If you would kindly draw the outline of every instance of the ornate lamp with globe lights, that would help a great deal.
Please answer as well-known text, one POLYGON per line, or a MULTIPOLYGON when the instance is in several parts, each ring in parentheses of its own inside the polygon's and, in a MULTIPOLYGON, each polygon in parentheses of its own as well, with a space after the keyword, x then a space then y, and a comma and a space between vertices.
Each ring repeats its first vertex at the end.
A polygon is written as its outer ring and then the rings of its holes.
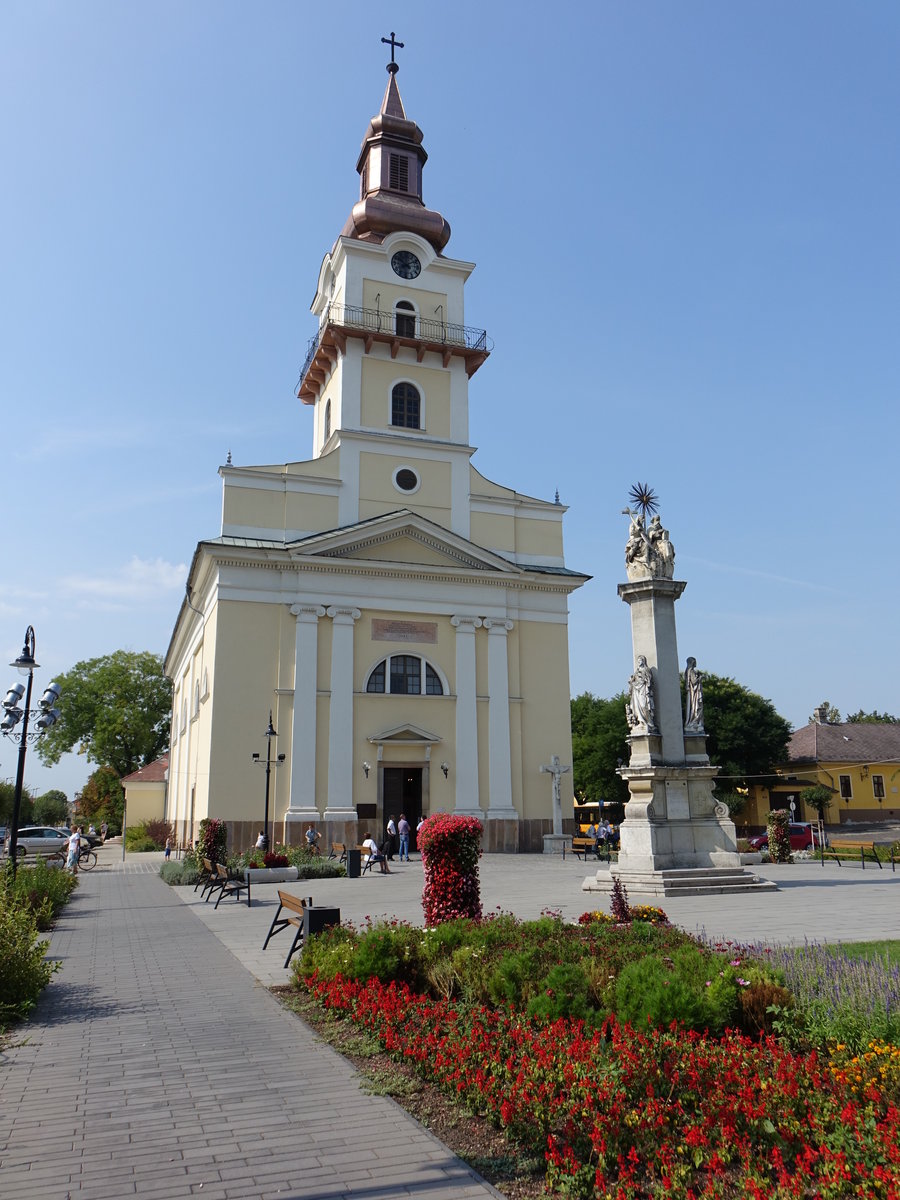
POLYGON ((11 665, 27 678, 27 684, 17 683, 10 687, 3 702, 3 716, 0 722, 0 732, 18 745, 18 759, 13 808, 8 845, 8 853, 14 876, 17 865, 17 843, 27 746, 36 741, 58 721, 60 714, 56 704, 60 695, 60 687, 54 682, 45 689, 37 708, 31 709, 34 670, 40 665, 35 660, 35 633, 31 625, 26 629, 22 653, 11 665), (34 723, 30 730, 29 725, 32 718, 34 723))

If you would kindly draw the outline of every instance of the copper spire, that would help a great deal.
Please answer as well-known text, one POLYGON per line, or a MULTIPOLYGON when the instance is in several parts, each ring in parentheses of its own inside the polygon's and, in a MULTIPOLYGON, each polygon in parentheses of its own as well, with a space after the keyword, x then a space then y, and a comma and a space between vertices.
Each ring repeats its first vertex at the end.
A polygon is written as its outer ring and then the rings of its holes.
POLYGON ((423 134, 417 124, 407 118, 396 80, 398 65, 394 60, 394 48, 403 46, 392 32, 390 40, 383 37, 383 43, 391 45, 391 62, 387 67, 389 79, 379 111, 369 122, 358 159, 357 170, 361 178, 360 201, 354 206, 341 235, 380 243, 391 232, 411 232, 425 238, 437 252, 442 251, 450 236, 450 226, 440 213, 426 208, 422 198, 422 171, 428 156, 423 146, 423 134))

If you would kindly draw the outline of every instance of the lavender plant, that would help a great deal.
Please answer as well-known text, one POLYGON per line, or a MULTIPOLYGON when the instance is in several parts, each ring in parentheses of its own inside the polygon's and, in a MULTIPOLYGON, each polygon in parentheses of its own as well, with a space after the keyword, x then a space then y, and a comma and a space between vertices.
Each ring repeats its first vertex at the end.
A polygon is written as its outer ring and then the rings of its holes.
POLYGON ((795 1004, 788 1027, 780 1030, 784 1034, 803 1037, 818 1045, 842 1043, 856 1051, 863 1050, 873 1039, 900 1044, 900 967, 880 958, 849 958, 820 943, 808 942, 802 947, 754 947, 750 953, 780 975, 794 996, 795 1004))

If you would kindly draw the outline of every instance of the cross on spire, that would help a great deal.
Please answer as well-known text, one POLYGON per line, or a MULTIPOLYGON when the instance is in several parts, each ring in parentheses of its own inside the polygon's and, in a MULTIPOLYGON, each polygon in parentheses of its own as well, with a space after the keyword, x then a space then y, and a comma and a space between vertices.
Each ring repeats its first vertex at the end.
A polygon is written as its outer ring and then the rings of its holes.
POLYGON ((386 68, 390 74, 396 74, 399 69, 399 64, 395 62, 394 54, 395 48, 404 48, 404 43, 396 41, 394 31, 391 31, 390 39, 382 37, 381 42, 391 46, 391 61, 386 68))

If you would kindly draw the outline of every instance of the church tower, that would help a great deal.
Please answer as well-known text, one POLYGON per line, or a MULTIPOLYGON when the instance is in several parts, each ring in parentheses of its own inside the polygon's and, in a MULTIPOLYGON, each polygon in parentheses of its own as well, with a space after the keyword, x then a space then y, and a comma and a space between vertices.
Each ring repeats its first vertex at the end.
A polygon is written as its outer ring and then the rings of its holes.
MULTIPOLYGON (((313 411, 312 458, 283 464, 223 467, 223 518, 220 536, 199 543, 166 662, 175 687, 167 817, 188 837, 206 814, 227 820, 232 844, 242 848, 254 841, 264 818, 249 767, 271 709, 283 764, 276 772, 269 816, 271 837, 295 843, 311 821, 328 842, 355 843, 371 833, 380 841, 387 819, 449 810, 481 818, 485 850, 539 850, 552 825, 551 794, 539 766, 554 754, 570 755, 567 597, 589 577, 564 567, 561 506, 493 483, 473 468, 468 426, 468 380, 486 363, 492 347, 485 330, 466 325, 463 291, 474 264, 447 256, 450 224, 423 202, 424 136, 400 99, 392 35, 388 83, 379 110, 368 123, 357 163, 361 193, 319 271, 312 312, 318 323, 298 382, 298 398, 313 411), (259 734, 248 728, 248 714, 260 713, 259 734)), ((572 804, 570 775, 564 809, 572 804)))

